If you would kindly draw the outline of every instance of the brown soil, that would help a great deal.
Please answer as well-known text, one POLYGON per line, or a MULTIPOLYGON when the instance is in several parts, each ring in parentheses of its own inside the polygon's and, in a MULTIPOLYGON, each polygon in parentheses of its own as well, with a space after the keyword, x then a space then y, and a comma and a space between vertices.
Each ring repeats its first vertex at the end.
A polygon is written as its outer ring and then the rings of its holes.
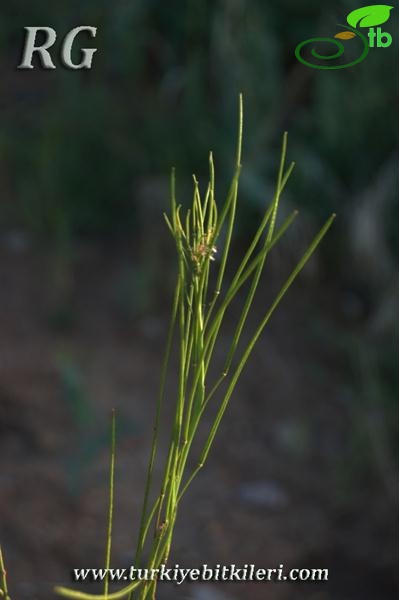
MULTIPOLYGON (((49 292, 49 260, 43 254, 0 250, 0 485, 1 540, 6 559, 10 592, 13 600, 46 600, 55 597, 52 586, 62 583, 70 584, 72 567, 99 566, 103 563, 107 496, 109 417, 112 406, 117 408, 118 432, 114 566, 128 566, 131 562, 140 509, 165 328, 166 307, 160 304, 127 315, 115 292, 126 271, 126 248, 112 251, 92 245, 78 250, 74 282, 63 287, 62 307, 70 322, 63 330, 50 319, 61 298, 49 292)), ((329 567, 330 582, 314 584, 215 584, 206 588, 209 600, 214 592, 224 592, 227 598, 259 600, 393 600, 398 597, 398 525, 393 504, 376 471, 356 462, 353 438, 354 417, 345 397, 347 382, 338 356, 322 342, 312 324, 332 325, 330 292, 307 277, 284 303, 256 351, 236 393, 208 462, 182 504, 171 561, 187 566, 254 563, 260 567, 329 567)), ((184 585, 177 589, 170 584, 160 588, 159 598, 196 598, 196 586, 184 585)), ((168 284, 151 291, 152 298, 169 298, 168 284)), ((262 297, 254 315, 268 300, 262 297)), ((133 301, 143 290, 133 291, 133 301)))

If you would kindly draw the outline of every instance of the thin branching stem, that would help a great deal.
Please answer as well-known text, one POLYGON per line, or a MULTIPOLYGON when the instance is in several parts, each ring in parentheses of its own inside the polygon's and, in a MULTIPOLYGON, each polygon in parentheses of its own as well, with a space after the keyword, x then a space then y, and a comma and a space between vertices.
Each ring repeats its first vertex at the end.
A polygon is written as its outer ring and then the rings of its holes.
MULTIPOLYGON (((238 381, 260 337, 277 307, 330 228, 335 216, 331 216, 313 240, 288 277, 246 343, 242 341, 248 328, 248 317, 253 305, 270 252, 279 242, 296 217, 298 211, 294 211, 281 223, 277 223, 281 197, 294 168, 294 162, 286 168, 287 145, 287 133, 284 134, 274 193, 271 203, 264 211, 258 227, 234 273, 228 275, 230 256, 236 222, 239 182, 242 166, 243 102, 240 94, 239 103, 238 134, 233 178, 220 212, 215 197, 215 172, 212 152, 209 156, 209 181, 202 196, 198 179, 193 175, 193 195, 191 205, 186 211, 176 202, 176 186, 174 169, 171 178, 171 198, 170 215, 163 215, 175 244, 177 255, 177 280, 162 370, 148 470, 135 561, 135 566, 140 566, 144 556, 146 568, 155 570, 168 560, 180 503, 185 493, 205 464, 238 381), (172 350, 176 350, 178 357, 177 387, 168 450, 158 493, 153 493, 153 474, 157 453, 161 415, 172 350), (230 342, 226 345, 225 359, 218 371, 210 367, 217 363, 215 350, 232 303, 245 291, 241 309, 232 329, 230 342), (190 466, 193 444, 196 439, 202 439, 202 450, 194 468, 190 466), (203 431, 205 411, 212 404, 215 412, 207 431, 203 431), (214 280, 210 277, 219 241, 223 240, 214 280), (150 529, 154 533, 150 541, 150 529)), ((131 598, 134 592, 136 600, 155 600, 157 580, 149 581, 134 581, 118 591, 110 593, 107 580, 103 595, 90 594, 57 587, 59 595, 78 600, 116 600, 120 598, 131 598)), ((110 564, 110 539, 113 529, 108 526, 106 566, 110 564)), ((110 486, 113 499, 113 472, 114 466, 112 461, 110 486)))

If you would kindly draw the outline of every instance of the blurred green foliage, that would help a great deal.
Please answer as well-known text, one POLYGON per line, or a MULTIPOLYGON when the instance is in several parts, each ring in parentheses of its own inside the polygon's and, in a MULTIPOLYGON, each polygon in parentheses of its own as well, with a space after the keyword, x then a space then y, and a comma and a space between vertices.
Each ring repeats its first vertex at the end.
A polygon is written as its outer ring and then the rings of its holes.
MULTIPOLYGON (((0 28, 3 82, 0 136, 3 188, 10 200, 0 215, 3 221, 19 221, 41 235, 59 236, 59 232, 106 234, 123 232, 137 225, 135 188, 138 177, 167 172, 173 163, 180 173, 205 172, 207 151, 212 148, 219 163, 217 171, 227 174, 235 128, 237 94, 242 89, 246 101, 245 176, 243 181, 253 205, 264 201, 275 166, 271 158, 285 128, 291 133, 290 155, 299 162, 292 189, 296 204, 319 212, 346 209, 355 193, 368 185, 374 173, 398 143, 399 121, 396 117, 399 95, 399 44, 371 51, 367 59, 354 68, 340 71, 313 71, 298 63, 293 55, 297 43, 312 36, 335 34, 335 22, 342 22, 357 3, 275 0, 265 3, 260 0, 202 0, 162 2, 158 0, 116 1, 94 0, 47 3, 41 0, 29 5, 18 0, 3 7, 0 28), (60 66, 53 72, 15 70, 22 52, 24 25, 44 24, 57 28, 58 45, 69 29, 83 23, 99 27, 96 40, 78 42, 98 48, 91 72, 69 72, 60 66)), ((388 23, 395 40, 393 15, 388 23)))

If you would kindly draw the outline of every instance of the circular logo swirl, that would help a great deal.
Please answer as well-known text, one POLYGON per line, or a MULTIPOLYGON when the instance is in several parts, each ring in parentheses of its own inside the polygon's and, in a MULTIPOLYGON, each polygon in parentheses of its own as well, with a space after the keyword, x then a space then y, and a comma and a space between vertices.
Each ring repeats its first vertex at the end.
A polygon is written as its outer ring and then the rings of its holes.
POLYGON ((339 49, 333 54, 327 55, 319 54, 313 46, 311 53, 314 58, 322 60, 330 60, 338 58, 343 54, 345 49, 343 43, 333 38, 314 38, 306 40, 298 45, 295 50, 295 54, 298 60, 307 66, 318 69, 330 70, 347 68, 356 65, 365 59, 369 51, 369 44, 367 38, 359 31, 347 25, 337 24, 341 27, 344 27, 356 33, 362 41, 364 47, 361 56, 357 59, 349 63, 337 65, 329 65, 331 64, 322 65, 314 64, 308 61, 301 56, 301 52, 303 47, 316 42, 328 42, 333 44, 339 49))

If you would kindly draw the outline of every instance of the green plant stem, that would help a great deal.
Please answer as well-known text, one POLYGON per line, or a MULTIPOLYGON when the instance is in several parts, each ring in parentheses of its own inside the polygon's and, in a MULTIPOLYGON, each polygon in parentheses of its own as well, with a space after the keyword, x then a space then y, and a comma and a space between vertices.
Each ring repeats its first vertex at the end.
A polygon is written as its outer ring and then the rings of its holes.
POLYGON ((134 562, 135 566, 139 566, 147 531, 148 533, 148 523, 146 526, 146 520, 148 508, 149 497, 152 481, 154 464, 157 450, 160 420, 162 406, 164 398, 166 378, 175 327, 177 311, 180 295, 180 285, 178 281, 176 287, 172 310, 172 315, 168 331, 166 348, 161 371, 161 375, 160 388, 157 402, 155 419, 149 463, 147 473, 144 496, 139 533, 134 562))
POLYGON ((116 438, 116 433, 115 410, 113 410, 111 420, 111 454, 110 465, 109 488, 109 498, 108 519, 107 536, 106 547, 105 566, 106 574, 104 582, 104 594, 107 598, 109 590, 109 571, 111 559, 112 539, 113 518, 114 504, 114 491, 115 469, 116 438))
MULTIPOLYGON (((193 175, 193 196, 190 208, 183 214, 182 207, 176 203, 175 173, 172 169, 170 216, 164 215, 166 224, 174 240, 177 254, 177 279, 161 375, 137 546, 134 563, 140 567, 146 548, 146 564, 149 569, 155 569, 168 560, 180 503, 187 490, 206 462, 223 418, 242 372, 249 359, 258 340, 284 296, 316 249, 333 222, 335 215, 331 216, 315 237, 288 277, 241 352, 240 345, 269 254, 295 219, 297 211, 292 212, 282 224, 277 226, 278 211, 281 197, 294 167, 292 162, 286 170, 287 133, 284 134, 275 190, 271 204, 265 210, 259 225, 231 280, 225 284, 236 218, 239 181, 241 172, 243 115, 242 95, 239 104, 238 135, 233 178, 220 213, 215 198, 215 180, 213 156, 209 153, 209 180, 203 200, 197 178, 193 175), (178 353, 177 391, 166 458, 159 491, 151 503, 154 465, 156 460, 162 407, 164 402, 166 381, 172 350, 175 346, 178 353), (241 311, 233 329, 232 339, 227 348, 222 370, 213 382, 212 366, 215 356, 215 349, 230 306, 247 283, 248 288, 244 296, 241 311), (202 444, 202 449, 196 467, 188 467, 194 441, 199 437, 205 411, 219 392, 220 398, 215 408, 216 412, 202 444), (210 288, 212 262, 220 236, 225 238, 212 290, 210 288), (149 530, 153 528, 154 534, 150 542, 149 530)), ((90 594, 57 587, 59 595, 78 600, 111 600, 135 596, 139 600, 155 600, 157 581, 134 581, 118 591, 110 593, 107 577, 103 595, 90 594)), ((110 500, 107 537, 106 566, 110 564, 111 550, 115 448, 115 422, 114 419, 111 455, 110 500)))
POLYGON ((11 600, 11 599, 8 593, 7 578, 3 555, 1 545, 0 548, 0 592, 4 600, 11 600))
MULTIPOLYGON (((183 488, 179 498, 181 498, 207 459, 209 452, 223 416, 226 410, 228 403, 244 367, 257 341, 278 305, 323 238, 327 232, 335 218, 335 213, 328 220, 314 239, 282 287, 276 298, 262 320, 251 340, 247 346, 233 376, 210 431, 196 469, 183 488)), ((199 418, 196 424, 198 427, 199 418)))

